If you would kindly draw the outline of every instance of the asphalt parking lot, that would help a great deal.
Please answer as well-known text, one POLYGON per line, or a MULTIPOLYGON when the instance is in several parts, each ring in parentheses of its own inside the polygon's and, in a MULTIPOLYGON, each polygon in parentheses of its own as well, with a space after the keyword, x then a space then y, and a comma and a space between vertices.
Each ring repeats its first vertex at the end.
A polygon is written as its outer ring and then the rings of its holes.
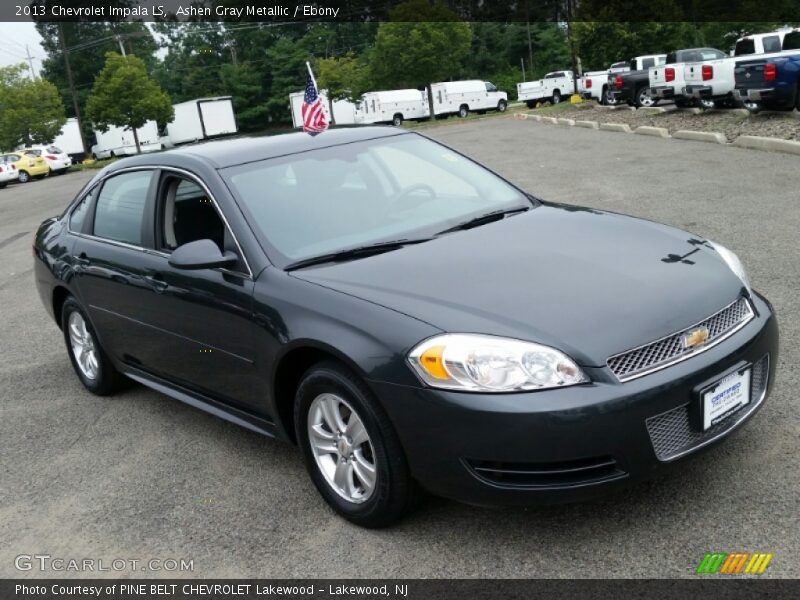
MULTIPOLYGON (((798 464, 800 421, 796 397, 800 376, 793 368, 800 363, 800 258, 798 251, 800 170, 797 157, 698 143, 545 125, 495 117, 424 129, 424 133, 473 156, 542 198, 627 213, 678 226, 723 243, 740 254, 753 284, 773 302, 780 320, 782 348, 775 388, 764 408, 747 426, 723 443, 657 478, 587 504, 521 509, 482 509, 433 498, 393 529, 364 531, 334 516, 315 491, 294 448, 259 436, 137 385, 113 398, 97 398, 82 389, 69 364, 60 331, 44 312, 34 287, 30 244, 38 222, 60 211, 92 174, 88 171, 0 189, 0 345, 5 349, 0 374, 0 577, 70 576, 74 574, 15 570, 14 558, 21 554, 44 554, 56 557, 117 559, 181 558, 193 560, 195 577, 690 577, 706 551, 761 551, 775 554, 765 577, 800 577, 800 471, 798 464)), ((123 572, 113 576, 157 576, 177 573, 123 572)))

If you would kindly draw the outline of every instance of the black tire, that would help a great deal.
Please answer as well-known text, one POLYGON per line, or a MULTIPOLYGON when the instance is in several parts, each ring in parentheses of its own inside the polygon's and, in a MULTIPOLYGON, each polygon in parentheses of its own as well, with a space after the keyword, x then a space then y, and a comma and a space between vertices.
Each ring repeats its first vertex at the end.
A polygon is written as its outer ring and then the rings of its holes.
POLYGON ((500 113, 505 112, 507 108, 507 104, 505 100, 500 100, 497 105, 497 109, 500 113))
POLYGON ((459 117, 464 118, 466 118, 469 114, 469 107, 466 105, 462 105, 459 107, 459 111, 458 113, 459 117))
POLYGON ((646 107, 652 107, 657 105, 658 101, 651 96, 648 92, 648 88, 646 86, 642 86, 636 89, 634 97, 634 104, 637 108, 646 107), (651 103, 647 103, 646 98, 650 98, 651 103))
POLYGON ((19 174, 18 179, 19 183, 26 183, 30 181, 30 175, 24 170, 19 170, 19 174))
POLYGON ((715 108, 717 104, 713 100, 709 99, 698 98, 696 101, 698 107, 704 110, 709 110, 715 108))
POLYGON ((305 374, 297 390, 294 409, 294 423, 298 442, 310 477, 325 501, 339 514, 355 524, 370 528, 384 527, 396 521, 414 507, 419 494, 416 482, 412 479, 404 452, 397 435, 387 416, 371 392, 357 376, 335 361, 323 361, 312 367, 305 374), (361 420, 367 432, 372 449, 376 475, 375 487, 370 497, 361 503, 355 503, 340 496, 331 486, 318 465, 309 440, 308 425, 308 415, 312 402, 322 394, 334 394, 346 401, 361 420))
POLYGON ((675 99, 674 102, 675 106, 679 108, 687 108, 691 106, 692 105, 692 101, 687 99, 675 99))
POLYGON ((91 155, 93 160, 97 161, 98 159, 97 155, 95 153, 91 153, 93 154, 91 155))
POLYGON ((81 382, 87 390, 96 395, 103 396, 111 395, 123 386, 125 379, 116 369, 101 346, 94 329, 86 313, 73 296, 68 296, 62 307, 61 325, 68 354, 74 370, 81 382), (91 337, 96 351, 95 355, 98 363, 97 376, 92 379, 86 376, 78 365, 70 339, 69 324, 72 313, 78 313, 85 324, 88 333, 91 337))
POLYGON ((533 100, 527 100, 526 102, 526 106, 530 109, 531 109, 535 108, 536 102, 533 100))
POLYGON ((795 108, 800 111, 800 81, 796 90, 795 97, 795 108))
POLYGON ((559 104, 561 100, 561 94, 559 90, 554 90, 553 94, 551 98, 551 104, 554 105, 559 104))
POLYGON ((403 115, 399 113, 398 113, 393 116, 392 124, 397 127, 401 126, 403 122, 403 115))
POLYGON ((6 187, 7 186, 7 182, 3 182, 1 183, 0 184, 0 189, 2 189, 6 187))
POLYGON ((763 107, 758 103, 746 100, 742 102, 742 107, 746 109, 752 114, 756 114, 761 111, 763 107))

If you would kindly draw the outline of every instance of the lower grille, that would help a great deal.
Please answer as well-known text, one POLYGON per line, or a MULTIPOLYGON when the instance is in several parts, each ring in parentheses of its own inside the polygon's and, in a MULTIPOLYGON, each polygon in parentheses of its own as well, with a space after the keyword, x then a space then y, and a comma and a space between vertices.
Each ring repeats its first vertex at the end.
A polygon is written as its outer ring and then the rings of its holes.
POLYGON ((478 478, 503 487, 551 488, 564 488, 595 484, 625 477, 627 473, 620 469, 612 457, 598 457, 594 458, 552 463, 515 463, 492 461, 465 461, 468 467, 478 478))
POLYGON ((744 420, 758 407, 765 397, 767 387, 769 370, 769 355, 765 355, 752 366, 750 403, 723 421, 705 431, 699 431, 691 427, 688 404, 647 419, 646 424, 656 456, 660 461, 669 461, 703 446, 735 427, 744 420))

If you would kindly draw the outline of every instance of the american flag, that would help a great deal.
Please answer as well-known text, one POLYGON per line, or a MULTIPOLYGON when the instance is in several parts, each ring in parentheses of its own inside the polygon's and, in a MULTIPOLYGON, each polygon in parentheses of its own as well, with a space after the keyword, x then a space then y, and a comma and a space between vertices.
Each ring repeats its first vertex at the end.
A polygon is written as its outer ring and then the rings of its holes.
POLYGON ((321 99, 318 93, 315 82, 312 76, 309 67, 309 73, 306 86, 304 100, 301 109, 301 114, 303 121, 303 130, 313 135, 326 130, 328 125, 321 99))

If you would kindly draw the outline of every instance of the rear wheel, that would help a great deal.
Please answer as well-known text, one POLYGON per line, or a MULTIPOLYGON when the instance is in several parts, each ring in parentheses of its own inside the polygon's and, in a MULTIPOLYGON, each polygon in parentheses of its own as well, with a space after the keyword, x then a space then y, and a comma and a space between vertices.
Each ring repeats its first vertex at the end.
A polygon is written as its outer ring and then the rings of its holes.
POLYGON ((554 105, 560 103, 561 99, 561 94, 559 90, 554 90, 551 100, 551 103, 554 105))
POLYGON ((507 108, 507 104, 505 100, 500 100, 497 106, 497 110, 500 112, 505 112, 507 108))
POLYGON ((404 452, 388 418, 365 384, 351 372, 335 362, 325 361, 311 368, 303 378, 296 395, 294 414, 295 430, 309 475, 322 496, 337 513, 356 524, 367 527, 383 527, 398 519, 413 506, 417 487, 410 474, 404 452))
POLYGON ((762 107, 759 103, 749 100, 744 100, 742 103, 743 107, 753 114, 756 114, 761 111, 762 107))
POLYGON ((19 170, 18 182, 23 183, 27 183, 30 179, 28 172, 23 170, 19 170))
POLYGON ((526 106, 530 109, 531 109, 535 108, 536 102, 533 100, 527 100, 526 102, 526 106))
POLYGON ((710 99, 700 98, 696 100, 699 107, 706 110, 715 108, 716 106, 715 102, 710 99))
POLYGON ((607 86, 604 85, 601 98, 601 104, 609 106, 613 106, 617 104, 616 98, 610 94, 607 86))
POLYGON ((398 127, 402 125, 403 119, 403 115, 399 113, 398 113, 393 116, 393 120, 392 121, 393 125, 398 127))
POLYGON ((7 182, 0 182, 0 189, 2 189, 6 187, 7 186, 7 182))
POLYGON ((123 381, 123 377, 116 369, 101 346, 94 330, 86 314, 75 299, 70 296, 65 301, 62 308, 62 329, 70 360, 76 373, 83 384, 89 391, 97 395, 110 395, 120 387, 123 381))
POLYGON ((674 102, 675 106, 679 108, 687 108, 691 106, 692 102, 691 100, 683 99, 676 99, 674 102))
POLYGON ((469 109, 467 105, 461 105, 459 109, 459 117, 463 118, 467 117, 469 113, 469 109))
POLYGON ((635 103, 637 107, 650 107, 654 106, 657 102, 654 97, 650 95, 650 90, 646 87, 641 87, 636 91, 635 98, 635 103))

